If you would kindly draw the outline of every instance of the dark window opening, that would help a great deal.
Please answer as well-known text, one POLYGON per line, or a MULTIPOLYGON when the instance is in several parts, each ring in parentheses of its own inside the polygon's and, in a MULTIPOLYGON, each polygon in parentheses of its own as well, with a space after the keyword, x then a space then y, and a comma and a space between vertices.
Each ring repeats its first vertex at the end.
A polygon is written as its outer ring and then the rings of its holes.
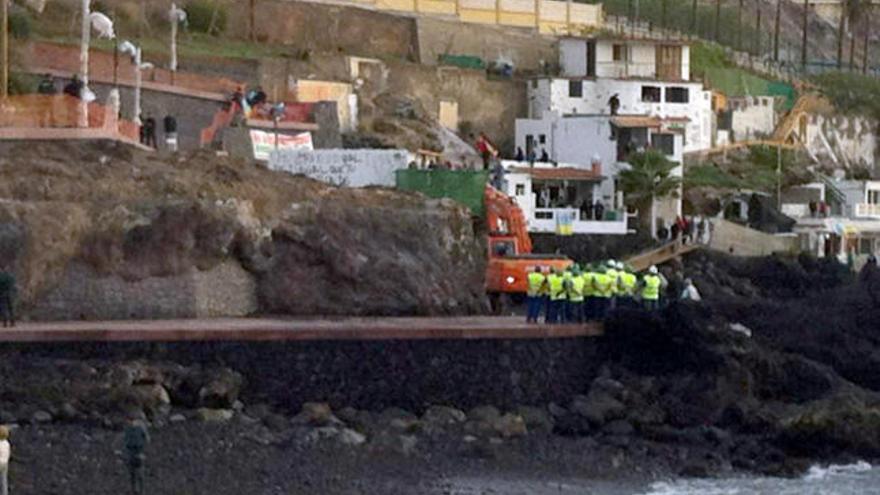
POLYGON ((681 87, 667 87, 666 90, 666 102, 671 103, 689 103, 689 92, 687 88, 681 87))
POLYGON ((627 56, 627 49, 626 45, 622 44, 614 44, 613 47, 613 61, 618 62, 627 61, 628 57, 627 56))
POLYGON ((656 133, 651 136, 651 142, 652 148, 661 152, 667 156, 674 156, 674 135, 665 133, 656 133))
POLYGON ((642 102, 653 102, 658 103, 662 101, 661 92, 661 88, 654 86, 642 86, 642 102))
POLYGON ((539 136, 539 144, 546 144, 546 135, 542 134, 540 135, 539 136))
POLYGON ((569 81, 569 97, 583 97, 583 86, 582 81, 569 81))

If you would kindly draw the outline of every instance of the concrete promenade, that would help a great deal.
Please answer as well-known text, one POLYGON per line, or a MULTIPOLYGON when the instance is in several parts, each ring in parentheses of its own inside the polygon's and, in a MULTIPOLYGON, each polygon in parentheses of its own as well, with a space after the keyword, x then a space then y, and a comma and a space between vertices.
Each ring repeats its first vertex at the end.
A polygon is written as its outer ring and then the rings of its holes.
POLYGON ((24 322, 13 328, 0 328, 0 343, 105 342, 254 341, 361 341, 384 340, 432 340, 541 339, 590 337, 602 335, 602 326, 598 324, 574 325, 527 325, 522 317, 418 317, 390 318, 325 318, 317 319, 253 318, 238 318, 171 320, 39 322, 24 322))

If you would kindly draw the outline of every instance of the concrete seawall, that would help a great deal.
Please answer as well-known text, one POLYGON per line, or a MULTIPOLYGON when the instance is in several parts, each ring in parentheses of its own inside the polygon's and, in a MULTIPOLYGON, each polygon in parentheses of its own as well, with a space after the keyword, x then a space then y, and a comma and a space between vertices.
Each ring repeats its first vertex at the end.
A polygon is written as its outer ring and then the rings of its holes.
POLYGON ((140 360, 177 363, 182 365, 227 366, 241 373, 245 380, 241 398, 247 404, 266 403, 294 412, 306 401, 328 401, 334 409, 348 406, 376 411, 393 406, 419 412, 432 403, 465 408, 488 404, 508 409, 520 405, 546 405, 551 402, 566 403, 576 394, 585 393, 596 372, 598 349, 597 339, 537 339, 532 340, 470 340, 335 342, 282 342, 115 343, 19 344, 0 344, 0 353, 19 351, 27 355, 80 360, 140 360))

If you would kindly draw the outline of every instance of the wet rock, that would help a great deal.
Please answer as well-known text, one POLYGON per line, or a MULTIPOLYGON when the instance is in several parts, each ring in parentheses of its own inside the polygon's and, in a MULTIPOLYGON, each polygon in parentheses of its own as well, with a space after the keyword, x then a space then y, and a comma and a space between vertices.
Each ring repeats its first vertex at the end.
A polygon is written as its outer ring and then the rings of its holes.
POLYGON ((185 415, 178 413, 174 414, 173 414, 168 418, 170 423, 181 423, 186 422, 187 419, 185 415))
POLYGON ((451 407, 441 406, 431 406, 426 411, 422 417, 422 421, 434 425, 452 425, 462 423, 467 419, 465 413, 460 410, 451 407))
MULTIPOLYGON (((481 437, 493 435, 495 434, 495 429, 492 422, 479 420, 469 420, 464 424, 463 429, 466 433, 472 436, 477 436, 481 437)), ((494 420, 498 421, 500 416, 494 420)))
POLYGON ((283 416, 279 414, 275 413, 269 413, 262 418, 262 422, 269 428, 275 431, 280 431, 290 426, 290 422, 283 416))
POLYGON ((390 452, 407 457, 411 456, 415 451, 418 444, 418 440, 416 436, 395 433, 390 431, 386 431, 378 434, 373 437, 370 442, 371 449, 377 452, 386 453, 390 452))
POLYGON ((472 408, 467 414, 467 418, 473 421, 479 421, 491 423, 500 418, 501 414, 499 410, 496 407, 489 405, 472 408))
POLYGON ((415 414, 400 408, 395 407, 391 407, 384 410, 380 413, 379 418, 380 421, 387 424, 388 423, 395 419, 410 420, 417 420, 418 418, 415 414))
POLYGON ((199 401, 202 406, 210 408, 231 408, 238 398, 243 382, 243 377, 238 373, 227 368, 223 368, 212 373, 208 383, 201 388, 198 393, 199 397, 199 401))
POLYGON ((599 390, 591 390, 587 396, 577 396, 573 399, 570 410, 582 416, 595 425, 601 425, 609 421, 622 418, 626 411, 625 405, 606 392, 599 390))
POLYGON ((366 436, 351 429, 345 428, 339 431, 339 433, 337 436, 337 440, 344 445, 355 446, 364 444, 366 441, 366 436))
POLYGON ((375 418, 369 411, 359 410, 349 406, 337 411, 336 416, 342 421, 347 424, 363 429, 371 427, 375 422, 375 418))
POLYGON ((171 399, 165 388, 159 384, 146 384, 144 385, 134 385, 131 389, 134 399, 139 407, 143 410, 151 412, 155 412, 164 406, 171 405, 171 399))
POLYGON ((552 416, 547 410, 541 408, 530 406, 520 406, 515 409, 515 413, 523 419, 529 432, 538 432, 547 434, 552 433, 555 423, 552 416))
POLYGON ((602 428, 603 433, 614 436, 628 436, 633 434, 635 430, 631 423, 623 419, 611 421, 602 428))
POLYGON ((560 418, 565 416, 569 414, 569 411, 565 408, 555 403, 550 403, 548 406, 548 411, 553 418, 560 418))
POLYGON ((502 416, 492 423, 495 432, 504 438, 509 438, 518 437, 526 435, 528 431, 525 422, 521 416, 511 413, 507 413, 502 416))
POLYGON ((31 418, 33 422, 42 424, 49 423, 53 420, 53 416, 48 412, 43 410, 38 411, 34 412, 31 418))
POLYGON ((269 415, 273 413, 272 409, 269 405, 265 404, 252 404, 254 405, 249 405, 245 408, 244 413, 249 416, 253 418, 258 420, 262 420, 269 415))
POLYGON ((59 408, 58 415, 60 419, 68 421, 77 419, 80 415, 79 411, 78 411, 74 405, 69 402, 66 402, 59 408))
POLYGON ((423 422, 417 419, 405 418, 394 418, 388 424, 389 428, 394 431, 410 433, 418 433, 423 431, 425 426, 423 422))
POLYGON ((197 410, 196 415, 197 419, 204 422, 226 422, 231 420, 234 415, 234 411, 226 409, 219 409, 201 408, 197 410))
POLYGON ((294 417, 292 423, 299 425, 322 426, 338 426, 343 423, 334 415, 328 403, 322 403, 308 402, 303 404, 301 412, 294 417))

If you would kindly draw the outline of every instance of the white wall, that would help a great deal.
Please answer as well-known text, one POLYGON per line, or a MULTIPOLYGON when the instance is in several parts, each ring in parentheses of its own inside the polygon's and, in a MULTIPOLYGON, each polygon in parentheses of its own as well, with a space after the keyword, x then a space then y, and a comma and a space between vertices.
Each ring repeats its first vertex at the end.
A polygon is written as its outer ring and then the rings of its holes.
POLYGON ((828 147, 832 150, 838 161, 840 166, 846 166, 859 165, 873 167, 877 150, 876 123, 869 118, 834 115, 835 116, 810 115, 807 127, 807 137, 806 142, 809 149, 813 154, 823 157, 829 156, 828 147))
POLYGON ((299 174, 337 186, 346 187, 382 186, 393 187, 395 183, 394 171, 408 167, 408 153, 403 150, 381 150, 358 149, 354 150, 284 150, 272 151, 269 162, 269 169, 283 171, 293 174, 299 174))
POLYGON ((530 118, 541 119, 546 113, 556 112, 562 115, 574 115, 609 114, 608 99, 616 93, 621 103, 619 115, 649 115, 662 118, 673 117, 686 117, 691 120, 685 124, 685 136, 684 153, 712 147, 712 121, 711 92, 703 90, 702 84, 685 82, 672 83, 653 81, 638 81, 607 79, 583 80, 583 97, 569 97, 569 79, 554 79, 552 80, 540 80, 535 84, 529 84, 530 118), (670 87, 684 87, 689 89, 689 103, 674 103, 662 101, 658 103, 642 101, 642 86, 656 86, 661 88, 662 97, 664 101, 666 89, 670 87))
POLYGON ((731 126, 734 140, 738 142, 771 137, 777 125, 777 113, 775 109, 775 98, 768 96, 760 96, 757 97, 730 98, 727 103, 731 109, 731 126))
POLYGON ((587 75, 587 41, 578 39, 561 39, 559 43, 560 65, 562 71, 562 75, 566 77, 582 77, 587 75))
MULTIPOLYGON (((604 203, 610 204, 614 194, 614 179, 621 168, 616 159, 616 141, 611 140, 610 117, 590 116, 564 118, 552 115, 542 120, 516 119, 516 145, 525 150, 526 136, 532 134, 537 142, 540 135, 546 135, 546 149, 552 161, 570 164, 578 168, 591 169, 593 156, 599 158, 602 168, 602 173, 607 179, 602 181, 600 192, 604 203)), ((542 146, 538 143, 536 153, 539 157, 542 146)))

